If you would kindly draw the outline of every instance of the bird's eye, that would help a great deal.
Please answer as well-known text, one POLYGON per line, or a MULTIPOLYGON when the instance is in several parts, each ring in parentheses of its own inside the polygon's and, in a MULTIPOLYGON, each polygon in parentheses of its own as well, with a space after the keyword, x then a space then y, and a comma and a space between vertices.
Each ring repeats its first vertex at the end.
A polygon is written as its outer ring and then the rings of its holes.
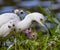
POLYGON ((43 21, 42 17, 40 20, 41 21, 43 21))

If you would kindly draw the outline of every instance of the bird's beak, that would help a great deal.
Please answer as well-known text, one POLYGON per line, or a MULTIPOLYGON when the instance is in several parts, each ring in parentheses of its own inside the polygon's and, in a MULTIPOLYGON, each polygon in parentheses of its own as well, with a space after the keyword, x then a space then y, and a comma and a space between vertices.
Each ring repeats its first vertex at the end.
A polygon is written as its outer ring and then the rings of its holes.
POLYGON ((43 26, 49 35, 52 35, 50 31, 46 25, 45 25, 41 22, 38 23, 42 26, 43 26))
POLYGON ((46 29, 47 32, 48 30, 48 28, 41 22, 39 22, 39 26, 40 25, 46 29))

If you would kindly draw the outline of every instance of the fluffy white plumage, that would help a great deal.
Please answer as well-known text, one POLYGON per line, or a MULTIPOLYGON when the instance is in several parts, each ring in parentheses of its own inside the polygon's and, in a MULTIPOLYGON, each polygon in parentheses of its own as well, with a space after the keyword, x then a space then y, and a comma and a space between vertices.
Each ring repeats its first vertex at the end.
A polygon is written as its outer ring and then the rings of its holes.
POLYGON ((10 21, 6 23, 0 27, 0 37, 4 37, 7 36, 14 27, 13 25, 15 24, 11 21, 13 20, 10 21))
POLYGON ((11 31, 13 27, 13 24, 18 23, 16 22, 20 21, 19 16, 15 15, 17 14, 11 13, 5 13, 1 15, 0 16, 0 37, 4 37, 8 35, 11 31), (12 28, 9 28, 10 27, 12 28))
POLYGON ((20 20, 18 16, 16 14, 12 13, 3 13, 5 14, 1 14, 0 17, 0 27, 4 24, 11 20, 15 19, 20 20))

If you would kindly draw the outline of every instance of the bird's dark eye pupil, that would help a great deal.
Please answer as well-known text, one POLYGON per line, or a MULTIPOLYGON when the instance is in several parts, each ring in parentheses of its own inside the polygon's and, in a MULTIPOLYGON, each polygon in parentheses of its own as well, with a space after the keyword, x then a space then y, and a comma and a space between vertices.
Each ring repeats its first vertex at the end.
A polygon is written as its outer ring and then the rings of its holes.
POLYGON ((40 21, 43 21, 43 19, 40 19, 40 21))

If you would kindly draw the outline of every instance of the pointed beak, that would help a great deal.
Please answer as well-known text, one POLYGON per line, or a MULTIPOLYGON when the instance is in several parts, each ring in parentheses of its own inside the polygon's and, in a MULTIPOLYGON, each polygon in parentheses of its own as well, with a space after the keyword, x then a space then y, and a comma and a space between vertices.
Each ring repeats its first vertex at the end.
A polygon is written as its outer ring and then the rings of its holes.
POLYGON ((48 25, 45 25, 41 22, 39 22, 40 25, 45 28, 45 29, 50 36, 52 35, 48 27, 46 26, 48 25))
POLYGON ((48 28, 41 22, 39 22, 39 26, 40 25, 45 28, 48 33, 48 28))

